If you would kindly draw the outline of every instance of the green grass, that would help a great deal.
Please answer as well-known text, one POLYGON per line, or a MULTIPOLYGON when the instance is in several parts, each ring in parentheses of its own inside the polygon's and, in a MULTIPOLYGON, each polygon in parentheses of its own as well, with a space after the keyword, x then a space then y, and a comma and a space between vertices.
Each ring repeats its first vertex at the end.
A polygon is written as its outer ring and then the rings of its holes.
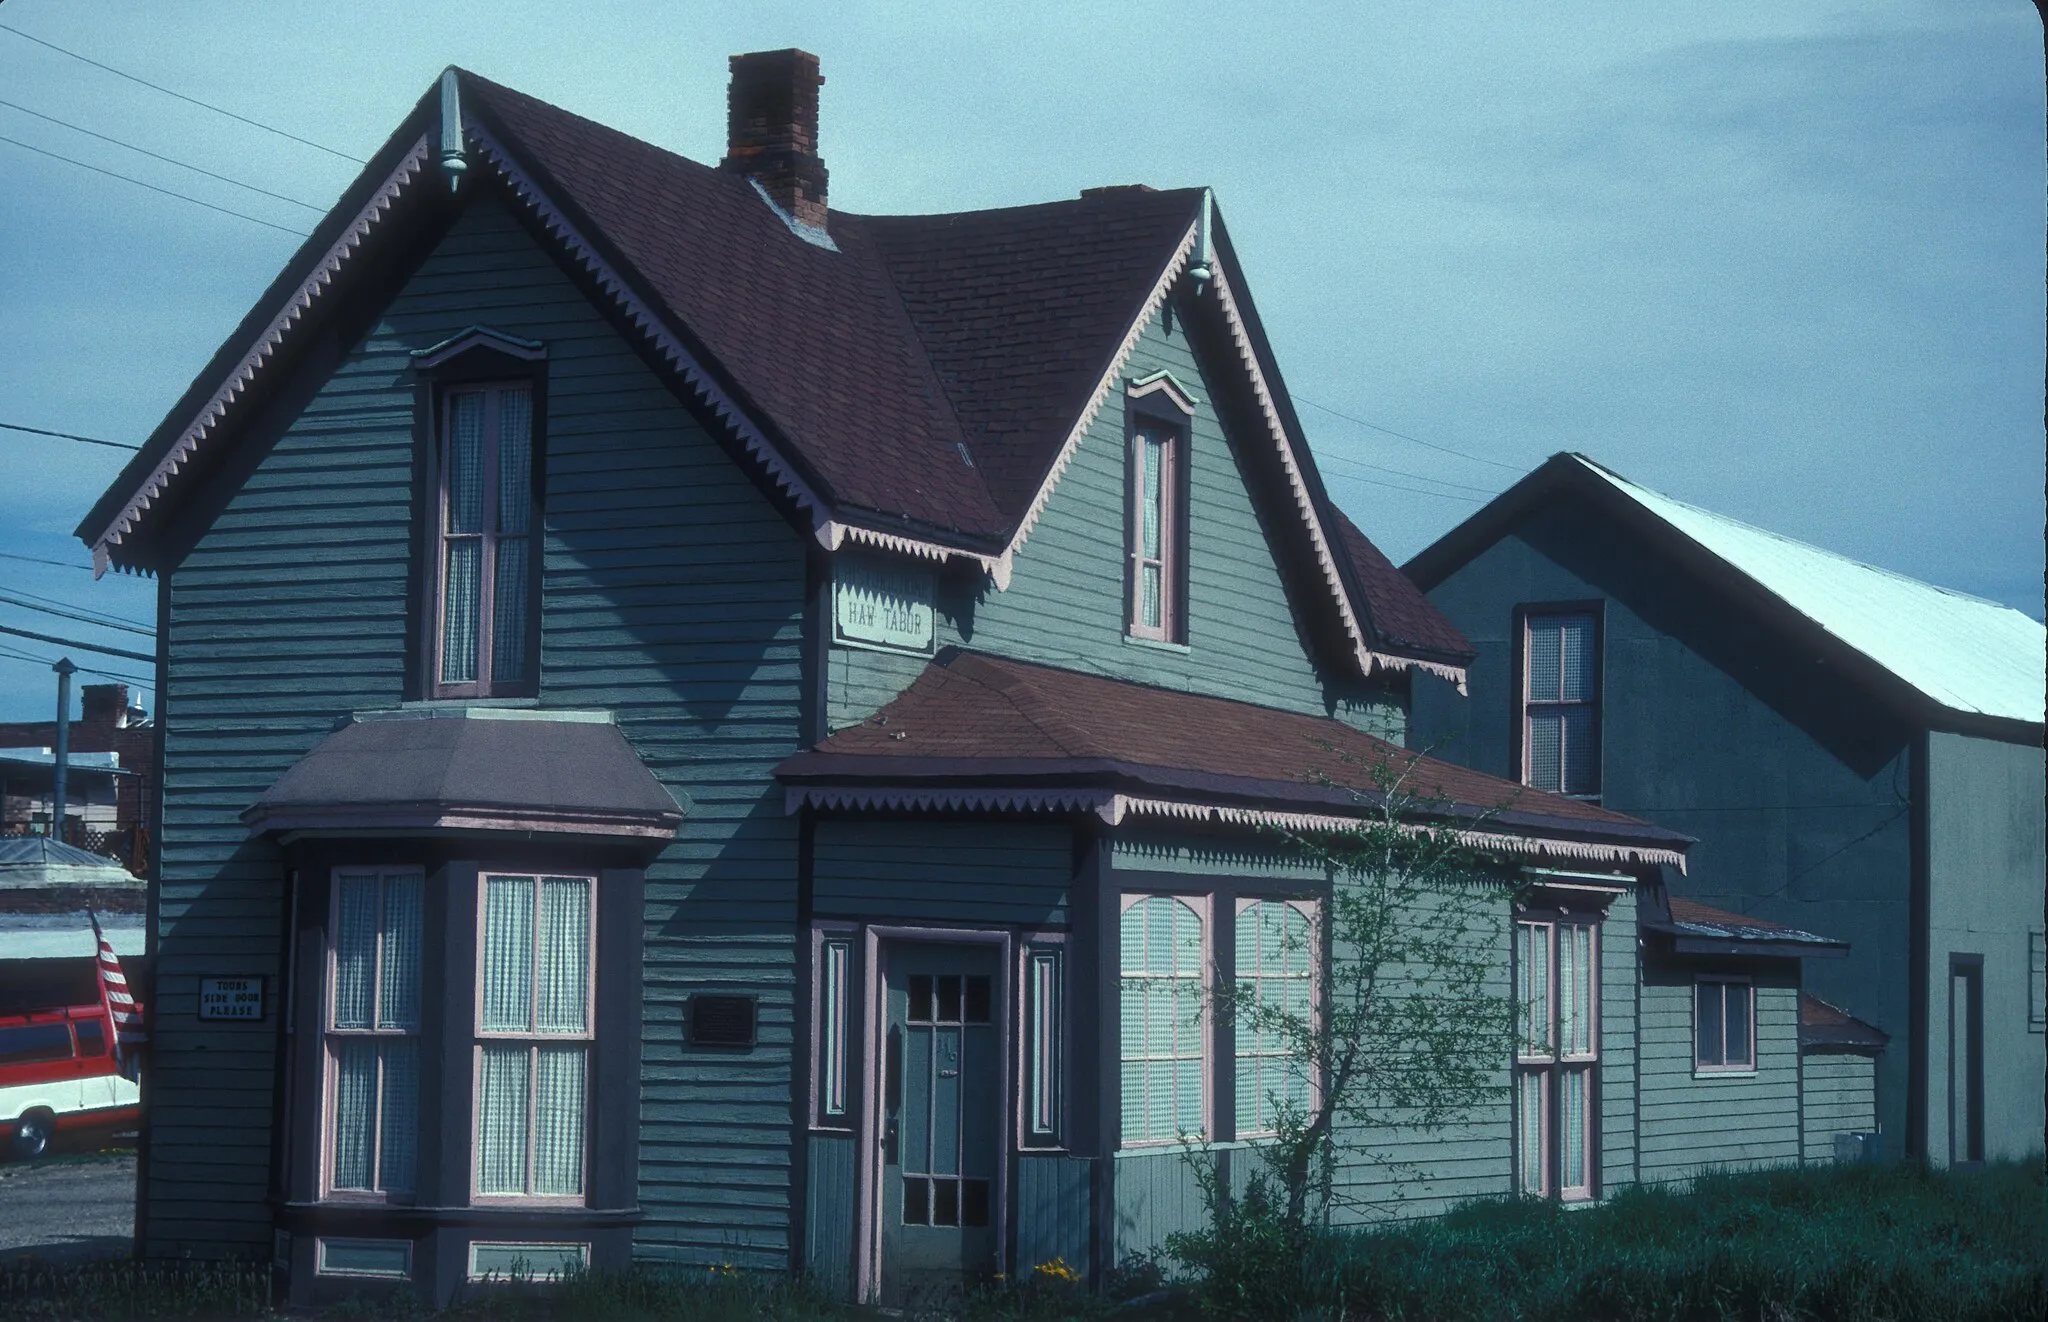
MULTIPOLYGON (((913 1322, 965 1319, 1017 1322, 1170 1322, 1195 1314, 1318 1322, 1600 1322, 1804 1322, 1848 1318, 1878 1322, 1996 1322, 2048 1318, 2048 1185, 2037 1162, 1954 1175, 1906 1167, 1791 1170, 1703 1177, 1690 1189, 1624 1191, 1600 1206, 1570 1212, 1549 1204, 1501 1201, 1466 1205, 1439 1220, 1316 1235, 1282 1253, 1266 1245, 1215 1255, 1219 1277, 1246 1271, 1256 1279, 1216 1279, 1155 1305, 1127 1309, 1054 1282, 984 1290, 912 1315, 913 1322)), ((852 1322, 880 1317, 873 1311, 830 1300, 801 1281, 701 1269, 640 1267, 625 1273, 594 1273, 559 1284, 516 1286, 481 1293, 436 1316, 448 1322, 668 1322, 852 1322)), ((86 1322, 149 1318, 271 1318, 267 1269, 226 1264, 143 1265, 122 1262, 0 1273, 0 1319, 75 1319, 86 1322)), ((424 1317, 409 1295, 324 1309, 335 1322, 424 1317)))

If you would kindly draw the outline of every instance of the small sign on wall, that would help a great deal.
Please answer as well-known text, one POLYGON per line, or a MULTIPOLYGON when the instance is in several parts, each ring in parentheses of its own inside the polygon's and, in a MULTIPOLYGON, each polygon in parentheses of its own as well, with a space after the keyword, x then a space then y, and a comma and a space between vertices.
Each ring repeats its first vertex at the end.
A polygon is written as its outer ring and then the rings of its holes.
POLYGON ((925 655, 935 652, 934 572, 928 568, 843 552, 834 561, 834 640, 844 644, 925 655))
POLYGON ((260 1021, 264 1016, 264 985, 262 977, 212 977, 200 979, 199 1018, 203 1020, 231 1020, 260 1021))

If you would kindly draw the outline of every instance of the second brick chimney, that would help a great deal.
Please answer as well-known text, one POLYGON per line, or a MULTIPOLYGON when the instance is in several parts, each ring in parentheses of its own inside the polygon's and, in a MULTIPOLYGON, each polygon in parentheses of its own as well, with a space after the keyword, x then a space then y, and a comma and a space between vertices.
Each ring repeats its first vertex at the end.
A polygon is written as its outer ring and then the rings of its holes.
POLYGON ((800 224, 823 230, 827 222, 827 171, 817 151, 819 90, 823 82, 818 57, 797 48, 735 55, 730 58, 728 151, 720 167, 755 179, 777 205, 800 224))

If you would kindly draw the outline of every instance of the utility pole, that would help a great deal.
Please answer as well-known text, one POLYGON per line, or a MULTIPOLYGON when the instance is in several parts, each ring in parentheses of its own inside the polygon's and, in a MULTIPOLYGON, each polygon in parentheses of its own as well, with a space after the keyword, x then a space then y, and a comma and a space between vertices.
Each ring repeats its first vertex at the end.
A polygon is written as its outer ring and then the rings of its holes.
POLYGON ((78 668, 66 656, 52 666, 58 677, 58 699, 54 753, 54 773, 52 837, 60 843, 65 843, 64 830, 67 807, 67 771, 71 677, 78 668))

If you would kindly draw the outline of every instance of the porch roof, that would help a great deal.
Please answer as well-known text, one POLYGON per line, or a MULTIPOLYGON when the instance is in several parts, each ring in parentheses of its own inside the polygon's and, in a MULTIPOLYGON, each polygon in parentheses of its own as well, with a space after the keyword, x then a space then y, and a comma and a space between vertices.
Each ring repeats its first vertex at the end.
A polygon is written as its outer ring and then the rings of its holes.
POLYGON ((1470 830, 1490 847, 1540 857, 1680 865, 1691 837, 1588 803, 1537 791, 1399 748, 1338 721, 948 648, 895 700, 866 722, 840 731, 778 766, 791 805, 867 808, 1093 811, 1114 824, 1130 813, 1311 830, 1342 829, 1381 809, 1391 791, 1416 800, 1408 818, 1470 830))
POLYGON ((1874 1054, 1888 1046, 1888 1034, 1812 994, 1802 992, 1800 999, 1799 1040, 1803 1052, 1849 1052, 1874 1054))
POLYGON ((1671 939, 1673 948, 1680 954, 1737 954, 1796 957, 1839 957, 1848 954, 1848 942, 1742 914, 1734 913, 1675 896, 1668 900, 1668 918, 1647 909, 1638 926, 1671 939))

